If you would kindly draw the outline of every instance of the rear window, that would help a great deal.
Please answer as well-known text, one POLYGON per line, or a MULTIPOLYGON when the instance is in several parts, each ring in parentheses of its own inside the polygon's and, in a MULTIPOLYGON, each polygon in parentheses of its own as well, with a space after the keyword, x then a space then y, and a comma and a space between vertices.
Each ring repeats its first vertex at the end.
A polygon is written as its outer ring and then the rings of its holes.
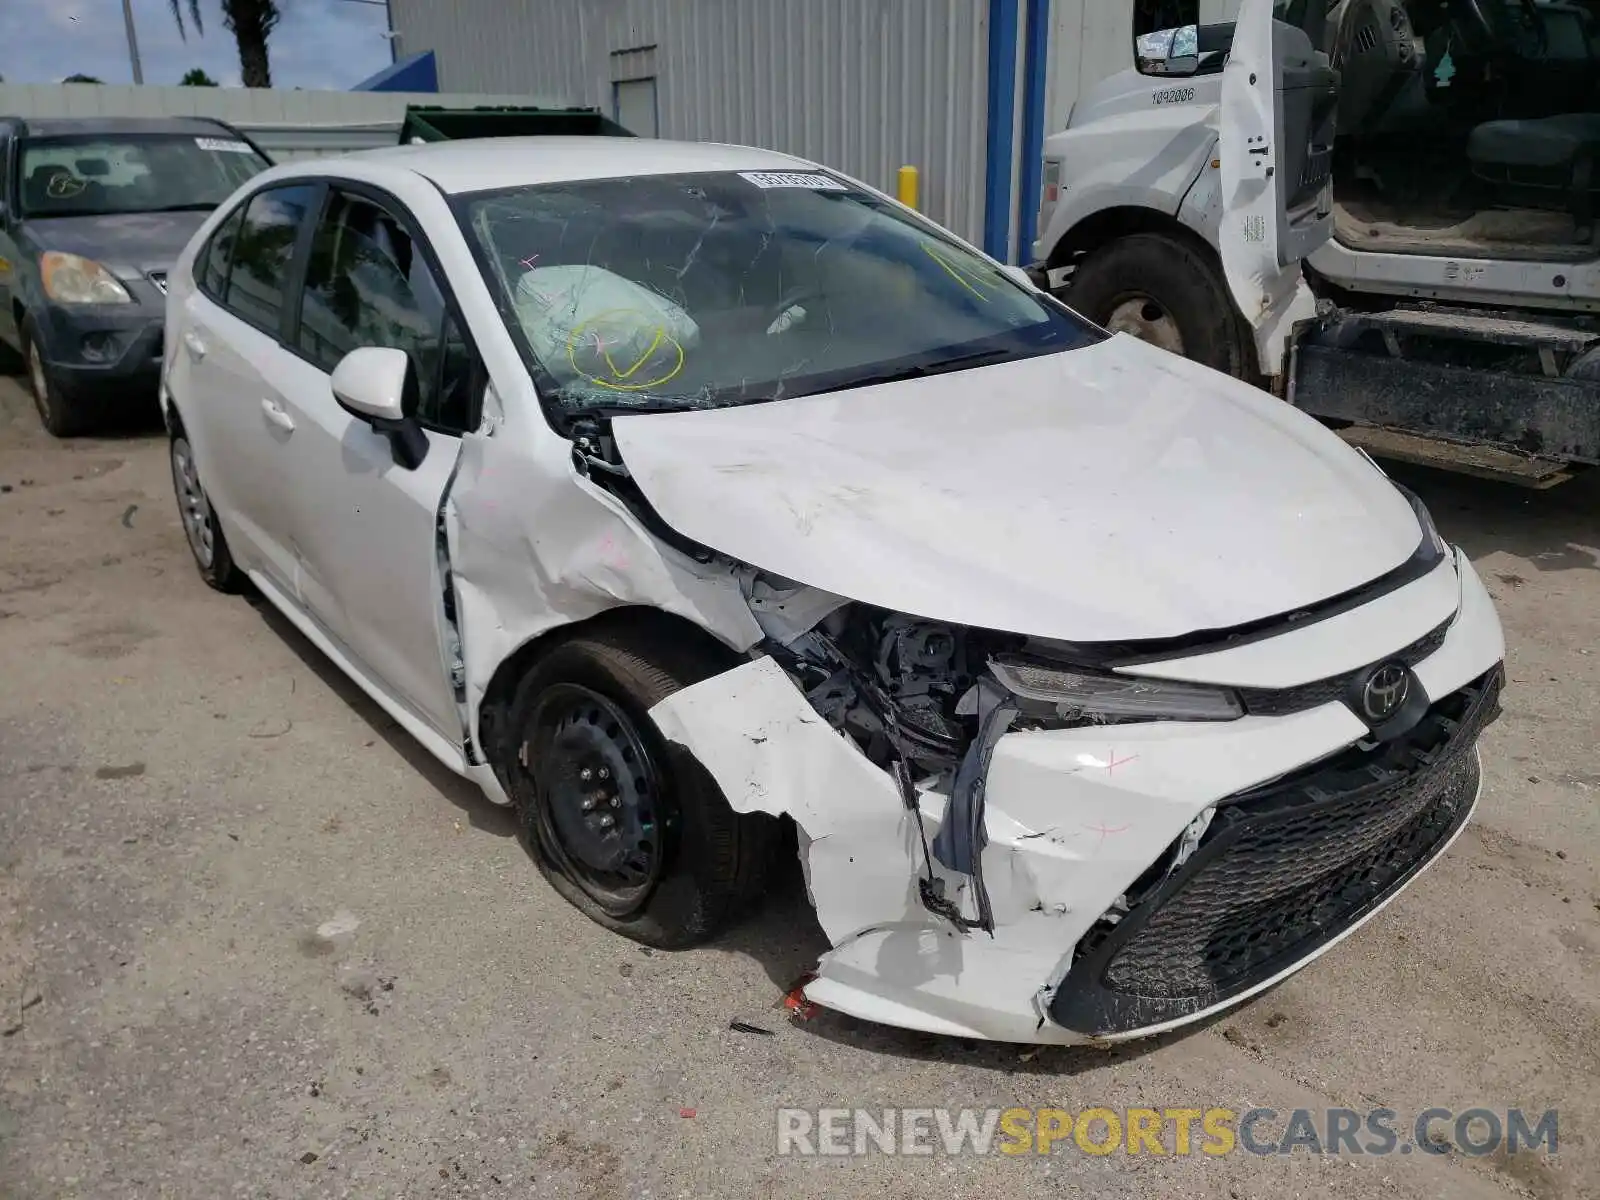
POLYGON ((246 143, 220 129, 216 136, 157 134, 28 138, 21 145, 18 178, 22 214, 37 217, 116 214, 212 209, 269 163, 246 143))

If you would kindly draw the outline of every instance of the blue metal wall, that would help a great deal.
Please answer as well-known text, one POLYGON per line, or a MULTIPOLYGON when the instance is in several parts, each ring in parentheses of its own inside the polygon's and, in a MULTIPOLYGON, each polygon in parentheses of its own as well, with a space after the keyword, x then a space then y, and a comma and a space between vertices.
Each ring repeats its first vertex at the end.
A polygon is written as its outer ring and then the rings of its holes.
POLYGON ((984 195, 983 249, 1005 262, 1017 262, 1034 240, 1042 179, 1042 146, 1045 130, 1052 0, 988 0, 988 29, 987 148, 984 195))

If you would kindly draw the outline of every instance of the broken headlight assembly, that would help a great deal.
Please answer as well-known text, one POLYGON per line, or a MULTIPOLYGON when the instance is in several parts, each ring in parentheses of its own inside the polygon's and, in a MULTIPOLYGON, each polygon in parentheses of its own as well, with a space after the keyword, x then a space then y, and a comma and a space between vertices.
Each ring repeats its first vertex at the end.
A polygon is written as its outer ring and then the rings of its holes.
POLYGON ((1093 672, 1055 663, 1001 655, 988 661, 991 674, 1016 700, 1024 719, 1095 724, 1134 721, 1213 721, 1237 719, 1245 714, 1240 698, 1229 689, 1148 678, 1093 672))

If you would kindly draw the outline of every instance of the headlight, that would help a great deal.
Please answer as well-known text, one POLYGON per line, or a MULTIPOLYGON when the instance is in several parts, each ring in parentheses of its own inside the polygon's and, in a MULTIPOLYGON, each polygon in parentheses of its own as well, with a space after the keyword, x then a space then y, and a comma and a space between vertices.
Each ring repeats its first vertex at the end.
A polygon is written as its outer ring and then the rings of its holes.
POLYGON ((1085 718, 1164 720, 1231 720, 1243 716, 1244 709, 1238 697, 1226 689, 1154 679, 1083 672, 1061 666, 1011 658, 989 660, 994 677, 1016 697, 1034 706, 1053 705, 1055 716, 1062 719, 1085 718))
POLYGON ((1448 551, 1448 546, 1440 534, 1428 509, 1420 498, 1408 489, 1400 488, 1410 503, 1421 528, 1425 540, 1435 553, 1443 557, 1448 551))
POLYGON ((46 295, 55 302, 66 304, 118 304, 131 303, 131 297, 123 285, 100 263, 74 254, 59 252, 45 252, 40 260, 42 282, 46 295))

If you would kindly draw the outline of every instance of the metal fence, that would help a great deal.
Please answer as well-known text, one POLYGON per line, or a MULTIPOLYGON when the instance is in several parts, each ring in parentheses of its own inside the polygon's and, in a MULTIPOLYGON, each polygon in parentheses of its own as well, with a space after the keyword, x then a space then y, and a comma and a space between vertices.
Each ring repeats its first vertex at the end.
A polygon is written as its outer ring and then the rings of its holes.
POLYGON ((199 116, 223 119, 249 135, 278 162, 394 145, 408 104, 470 107, 479 105, 562 106, 570 101, 549 96, 423 93, 387 93, 71 84, 32 85, 0 83, 0 114, 29 117, 162 116, 199 116))

